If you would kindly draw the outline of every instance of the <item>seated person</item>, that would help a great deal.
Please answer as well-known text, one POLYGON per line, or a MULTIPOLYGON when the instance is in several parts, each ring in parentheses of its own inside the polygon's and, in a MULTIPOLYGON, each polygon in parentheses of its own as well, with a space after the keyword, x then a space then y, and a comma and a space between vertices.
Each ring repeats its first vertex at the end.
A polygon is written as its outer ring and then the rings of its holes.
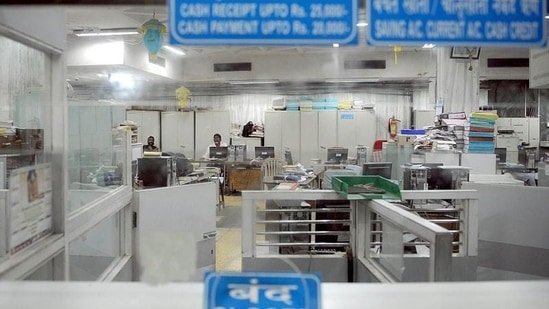
POLYGON ((209 155, 210 149, 210 147, 227 147, 228 145, 227 143, 223 142, 220 134, 219 133, 215 133, 213 136, 213 144, 211 144, 207 147, 206 151, 202 157, 200 158, 203 160, 205 160, 209 158, 210 154, 209 155))
POLYGON ((143 151, 146 152, 158 152, 161 150, 156 146, 154 145, 155 141, 154 137, 153 136, 149 136, 147 140, 147 145, 143 145, 143 151))

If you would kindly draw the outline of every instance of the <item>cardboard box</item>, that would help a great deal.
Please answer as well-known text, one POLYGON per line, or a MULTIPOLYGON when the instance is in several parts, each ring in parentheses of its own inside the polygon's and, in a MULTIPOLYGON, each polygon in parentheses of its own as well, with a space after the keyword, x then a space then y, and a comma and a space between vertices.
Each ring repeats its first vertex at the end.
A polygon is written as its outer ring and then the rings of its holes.
POLYGON ((416 135, 400 135, 402 134, 398 135, 396 141, 397 141, 397 145, 402 146, 409 145, 413 145, 413 144, 417 137, 416 135))

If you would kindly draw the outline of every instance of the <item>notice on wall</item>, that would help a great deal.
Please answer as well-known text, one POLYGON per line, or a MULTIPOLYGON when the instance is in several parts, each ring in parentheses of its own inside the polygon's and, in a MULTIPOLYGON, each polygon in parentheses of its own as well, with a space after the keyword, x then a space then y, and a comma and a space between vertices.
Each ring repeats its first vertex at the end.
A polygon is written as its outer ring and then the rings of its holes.
POLYGON ((204 0, 169 0, 169 32, 171 44, 200 45, 307 45, 358 44, 358 38, 356 25, 358 21, 358 0, 276 0, 234 0, 230 1, 222 0, 218 1, 204 0))
POLYGON ((367 0, 367 17, 369 24, 368 43, 374 45, 415 45, 429 43, 440 45, 465 46, 489 46, 526 47, 543 46, 546 42, 545 15, 547 11, 546 0, 367 0))
POLYGON ((9 202, 10 206, 9 213, 9 243, 10 253, 15 253, 34 243, 43 238, 52 232, 52 192, 51 169, 50 164, 42 164, 18 169, 11 171, 9 179, 9 202))

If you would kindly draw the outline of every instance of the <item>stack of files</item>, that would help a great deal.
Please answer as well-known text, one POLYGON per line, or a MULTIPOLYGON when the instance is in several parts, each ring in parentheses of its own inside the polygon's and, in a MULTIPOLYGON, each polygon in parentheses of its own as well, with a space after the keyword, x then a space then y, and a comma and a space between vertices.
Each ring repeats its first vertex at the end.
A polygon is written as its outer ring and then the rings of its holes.
POLYGON ((465 143, 465 130, 464 126, 455 126, 454 125, 453 130, 455 137, 454 141, 456 142, 456 149, 460 150, 464 149, 465 143))
POLYGON ((325 99, 314 99, 313 102, 312 110, 324 110, 325 108, 326 103, 325 99))
POLYGON ((351 99, 348 99, 344 100, 340 100, 338 106, 339 109, 344 110, 348 110, 352 109, 353 104, 353 100, 351 99))
POLYGON ((470 115, 468 130, 468 138, 467 151, 470 153, 494 153, 495 144, 494 140, 495 136, 495 125, 498 117, 497 114, 487 113, 475 112, 470 115))
POLYGON ((286 110, 289 111, 298 111, 300 106, 299 101, 296 99, 287 99, 286 104, 286 110))
POLYGON ((339 102, 337 99, 333 98, 327 98, 325 101, 325 109, 328 110, 338 110, 339 102))
POLYGON ((301 111, 312 111, 313 109, 313 101, 310 99, 306 99, 304 98, 299 101, 299 107, 301 111))

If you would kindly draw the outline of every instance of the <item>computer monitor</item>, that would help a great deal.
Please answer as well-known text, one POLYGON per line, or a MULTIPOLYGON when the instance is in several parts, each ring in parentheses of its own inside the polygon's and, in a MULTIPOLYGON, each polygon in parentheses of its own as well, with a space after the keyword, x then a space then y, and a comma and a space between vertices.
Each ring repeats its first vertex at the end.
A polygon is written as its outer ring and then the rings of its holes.
POLYGON ((392 162, 368 162, 363 164, 362 174, 365 175, 377 175, 383 177, 387 179, 391 179, 392 169, 392 162))
POLYGON ((255 146, 255 158, 258 159, 274 158, 275 156, 275 151, 274 146, 255 146))
POLYGON ((228 156, 228 147, 217 147, 211 146, 213 147, 209 147, 209 157, 210 159, 223 160, 227 160, 228 156))
POLYGON ((337 147, 327 148, 327 159, 326 163, 333 164, 340 164, 345 161, 347 161, 348 155, 348 150, 347 148, 337 147))

